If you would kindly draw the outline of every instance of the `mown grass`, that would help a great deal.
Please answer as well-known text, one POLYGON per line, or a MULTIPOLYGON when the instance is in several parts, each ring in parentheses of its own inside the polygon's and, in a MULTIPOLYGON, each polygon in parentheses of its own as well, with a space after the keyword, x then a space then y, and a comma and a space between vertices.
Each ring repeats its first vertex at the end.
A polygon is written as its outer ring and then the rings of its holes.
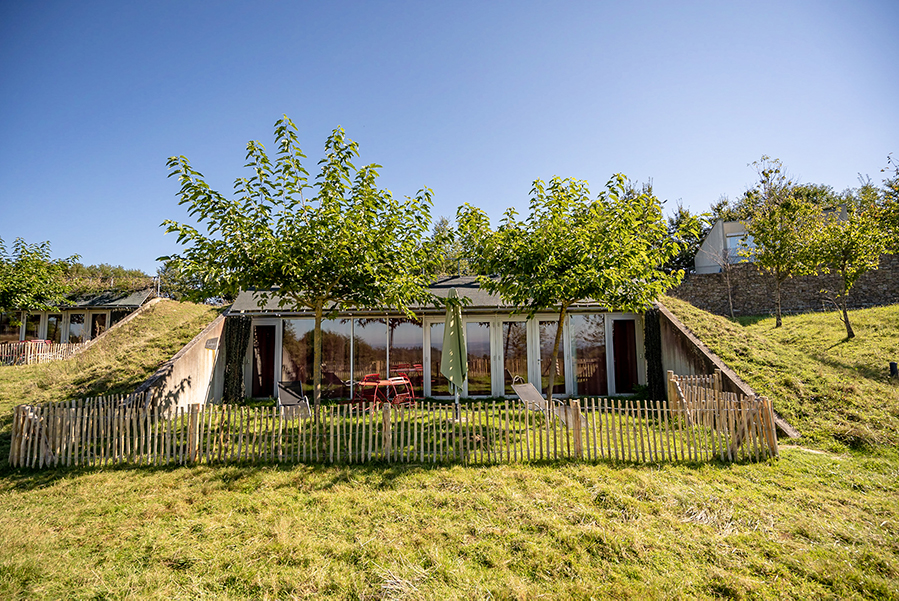
POLYGON ((0 595, 4 598, 411 598, 782 598, 899 598, 899 460, 895 457, 833 456, 786 448, 780 461, 759 464, 614 466, 570 463, 476 467, 417 466, 303 467, 245 466, 10 473, 0 483, 0 595))
MULTIPOLYGON (((779 460, 755 464, 687 463, 642 464, 569 462, 475 466, 419 465, 308 466, 236 465, 213 467, 22 470, 0 469, 0 598, 168 598, 353 599, 620 598, 899 599, 899 453, 876 418, 866 424, 880 439, 851 449, 834 437, 843 425, 844 415, 834 409, 813 419, 793 417, 798 427, 817 426, 814 442, 843 450, 835 453, 784 446, 779 460)), ((812 351, 768 339, 763 322, 746 327, 673 307, 694 330, 708 327, 719 348, 732 349, 746 380, 775 381, 802 373, 790 360, 808 360, 812 351)), ((779 401, 799 414, 809 397, 795 394, 779 401)), ((861 416, 878 402, 854 400, 861 416)))
POLYGON ((804 443, 839 452, 848 449, 875 448, 881 445, 899 445, 899 381, 889 379, 888 362, 899 360, 899 305, 853 311, 849 315, 858 336, 848 341, 836 313, 818 313, 784 317, 782 328, 774 328, 774 318, 749 318, 742 320, 746 325, 704 312, 683 301, 668 297, 662 302, 751 386, 758 392, 772 399, 776 410, 801 432, 804 443))

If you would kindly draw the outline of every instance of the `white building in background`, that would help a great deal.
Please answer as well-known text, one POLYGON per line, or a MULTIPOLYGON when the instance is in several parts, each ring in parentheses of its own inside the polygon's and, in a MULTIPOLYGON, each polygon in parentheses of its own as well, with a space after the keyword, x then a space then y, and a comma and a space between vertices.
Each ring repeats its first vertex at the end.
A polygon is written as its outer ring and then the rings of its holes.
POLYGON ((709 232, 698 250, 694 260, 695 272, 699 274, 720 273, 723 264, 733 264, 752 261, 748 257, 741 256, 741 252, 754 247, 752 237, 747 234, 744 224, 738 221, 728 221, 718 220, 709 232))

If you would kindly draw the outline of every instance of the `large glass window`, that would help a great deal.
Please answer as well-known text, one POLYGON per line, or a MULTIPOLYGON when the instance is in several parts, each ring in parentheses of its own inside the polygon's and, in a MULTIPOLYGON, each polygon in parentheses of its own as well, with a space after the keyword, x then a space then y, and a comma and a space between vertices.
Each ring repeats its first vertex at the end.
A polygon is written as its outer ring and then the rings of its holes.
POLYGON ((449 381, 440 372, 444 331, 444 322, 430 324, 430 344, 431 356, 430 360, 431 396, 447 396, 452 394, 449 381))
POLYGON ((49 314, 47 318, 47 326, 46 339, 58 344, 61 340, 61 334, 62 314, 49 314))
POLYGON ((387 378, 387 320, 382 318, 370 319, 355 319, 355 327, 354 350, 355 354, 354 365, 354 379, 360 382, 365 376, 376 377, 383 379, 387 378))
POLYGON ((420 397, 423 393, 423 333, 422 326, 420 321, 401 318, 391 318, 389 322, 389 348, 390 376, 405 376, 410 379, 416 396, 420 397))
POLYGON ((28 314, 25 323, 25 340, 34 340, 39 338, 39 332, 41 320, 41 314, 28 314))
POLYGON ((85 313, 73 313, 69 315, 68 343, 80 343, 85 341, 85 313))
POLYGON ((526 382, 528 369, 527 362, 527 325, 525 321, 507 321, 502 323, 503 347, 504 395, 513 395, 512 382, 518 378, 526 382))
MULTIPOLYGON (((351 324, 348 318, 322 321, 322 399, 348 398, 350 394, 350 350, 351 324)), ((314 323, 314 319, 292 319, 284 321, 282 352, 282 370, 281 379, 286 385, 302 383, 305 394, 311 398, 313 393, 314 323)))
POLYGON ((97 337, 107 330, 107 315, 103 312, 98 314, 93 314, 91 321, 91 337, 92 339, 97 337))
POLYGON ((19 341, 20 337, 20 313, 1 312, 0 315, 0 342, 8 342, 19 341))
POLYGON ((492 394, 491 379, 490 328, 490 322, 470 322, 465 325, 468 351, 468 396, 488 396, 492 394))
MULTIPOLYGON (((550 363, 558 325, 558 321, 539 321, 539 327, 541 362, 541 391, 545 393, 549 384, 550 363)), ((555 367, 555 376, 553 382, 553 395, 561 395, 565 393, 565 376, 564 372, 565 358, 565 354, 564 344, 560 341, 559 349, 555 367)))
POLYGON ((112 310, 111 315, 110 328, 128 316, 132 312, 129 310, 112 310))
POLYGON ((589 315, 576 314, 571 316, 570 326, 575 348, 575 354, 576 394, 583 396, 604 396, 608 394, 606 359, 605 317, 601 314, 589 315))

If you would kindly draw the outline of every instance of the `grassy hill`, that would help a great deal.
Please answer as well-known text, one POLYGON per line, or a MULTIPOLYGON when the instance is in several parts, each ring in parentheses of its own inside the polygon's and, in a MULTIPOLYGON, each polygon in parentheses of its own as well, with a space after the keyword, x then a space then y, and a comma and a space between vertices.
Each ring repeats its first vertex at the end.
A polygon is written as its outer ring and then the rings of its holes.
MULTIPOLYGON (((867 416, 876 401, 852 401, 872 441, 850 448, 834 438, 844 423, 843 413, 835 409, 814 419, 808 396, 789 392, 777 401, 801 429, 816 424, 819 443, 845 449, 840 454, 785 445, 780 459, 756 464, 700 464, 556 463, 470 467, 442 465, 290 466, 244 465, 150 468, 23 470, 0 469, 0 598, 332 599, 632 598, 899 599, 899 455, 889 441, 879 418, 867 416)), ((707 328, 720 348, 748 361, 734 366, 755 386, 772 381, 771 396, 783 389, 787 375, 812 384, 792 361, 807 361, 814 350, 771 339, 763 320, 742 326, 670 303, 694 331, 707 328)), ((21 372, 0 371, 0 386, 12 386, 6 381, 21 372)), ((8 421, 0 431, 8 438, 8 421)))
POLYGON ((163 300, 145 309, 141 315, 112 329, 94 345, 69 360, 28 366, 0 366, 0 434, 0 453, 5 458, 8 454, 8 441, 12 407, 29 402, 35 403, 130 392, 155 372, 160 365, 169 359, 217 316, 220 310, 208 306, 163 300))
POLYGON ((774 318, 745 318, 738 323, 704 312, 681 300, 665 297, 662 302, 751 386, 759 393, 773 399, 775 409, 802 433, 805 444, 813 444, 836 451, 880 445, 899 445, 899 382, 889 379, 888 361, 899 361, 899 305, 852 311, 850 315, 857 337, 848 341, 836 313, 817 313, 785 317, 782 328, 774 328, 774 318))

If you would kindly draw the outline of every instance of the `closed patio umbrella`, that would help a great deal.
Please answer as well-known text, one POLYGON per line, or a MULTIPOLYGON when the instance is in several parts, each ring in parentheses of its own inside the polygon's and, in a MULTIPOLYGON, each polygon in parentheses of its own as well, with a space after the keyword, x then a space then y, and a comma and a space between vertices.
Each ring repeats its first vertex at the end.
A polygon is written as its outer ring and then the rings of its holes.
POLYGON ((458 297, 456 289, 454 288, 449 291, 447 299, 440 372, 453 384, 455 392, 456 416, 459 417, 460 391, 467 376, 467 350, 464 327, 462 321, 461 302, 458 297))

